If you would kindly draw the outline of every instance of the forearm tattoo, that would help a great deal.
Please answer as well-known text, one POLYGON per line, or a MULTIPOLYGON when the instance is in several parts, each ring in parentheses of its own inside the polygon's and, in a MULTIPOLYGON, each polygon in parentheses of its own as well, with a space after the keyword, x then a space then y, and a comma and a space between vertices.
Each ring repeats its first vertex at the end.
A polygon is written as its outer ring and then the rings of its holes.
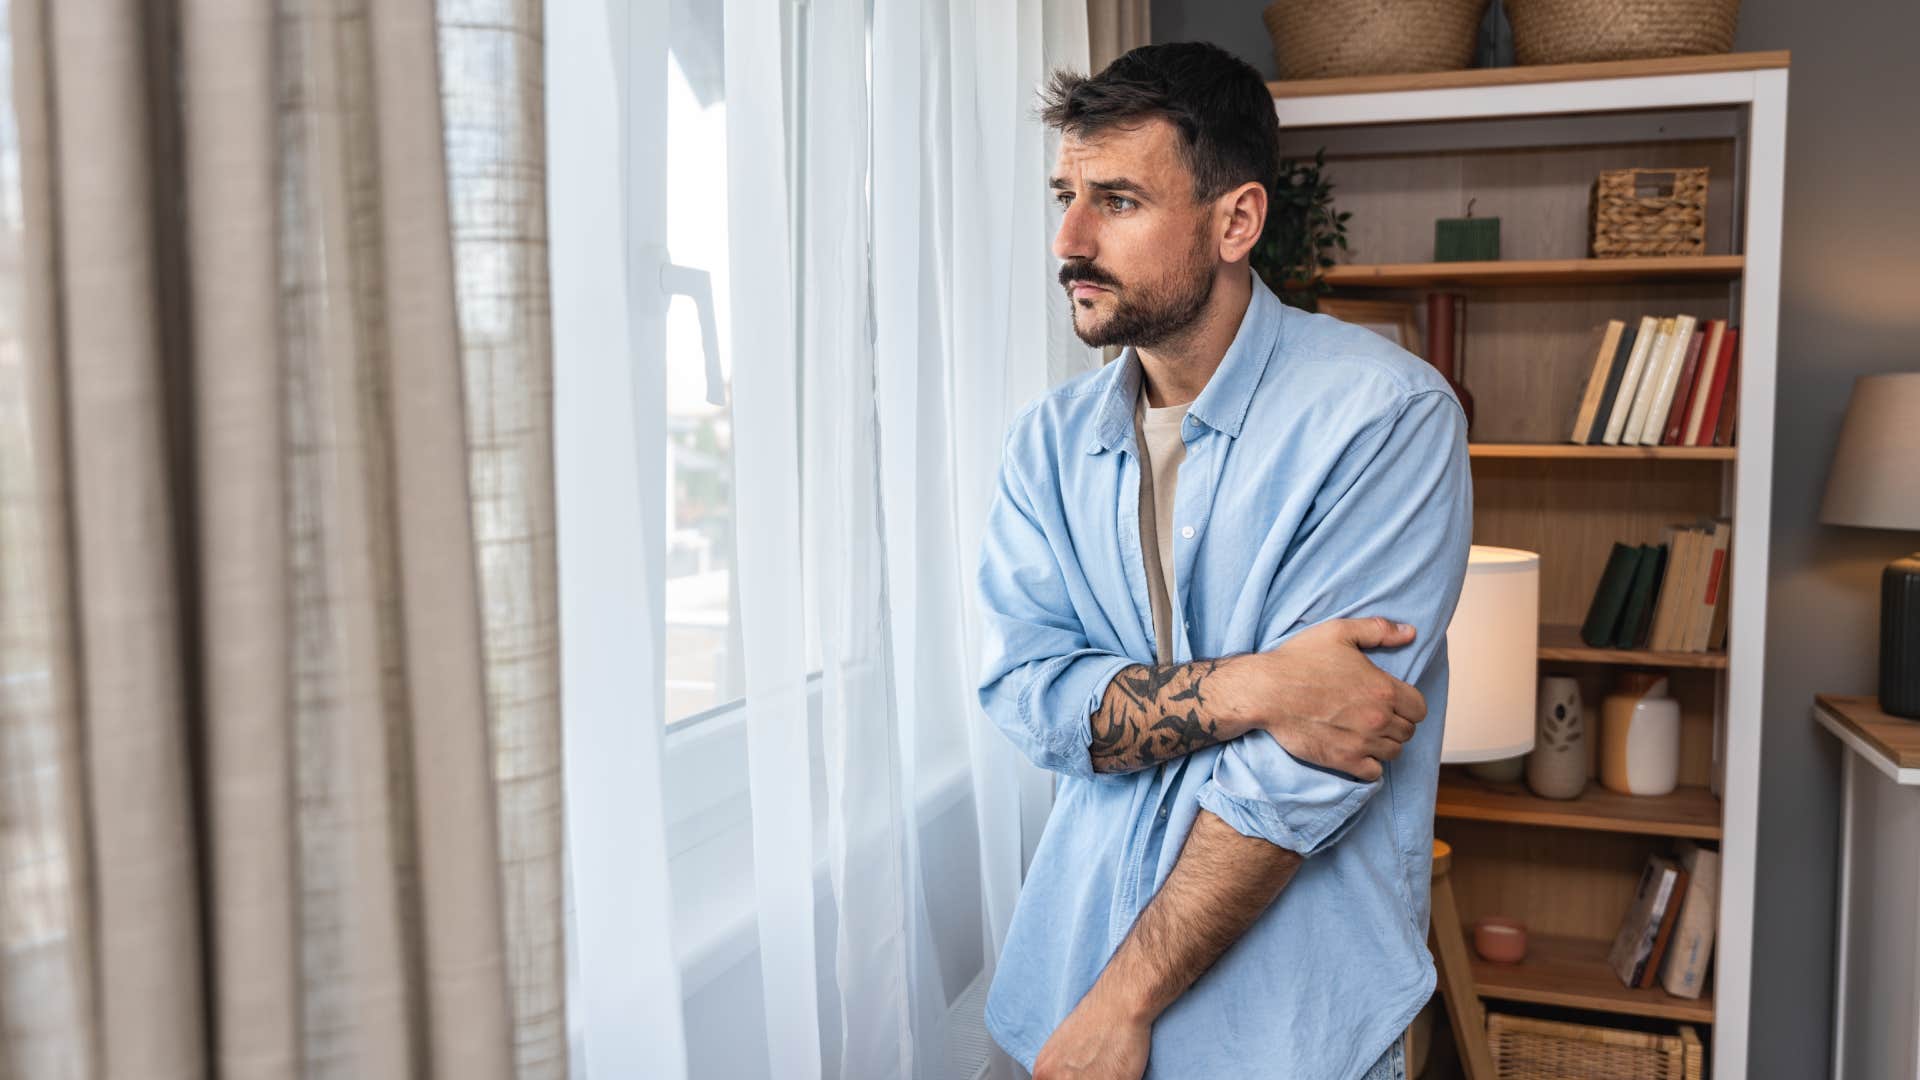
POLYGON ((1133 771, 1187 755, 1221 741, 1218 718, 1210 712, 1206 696, 1208 680, 1223 661, 1211 659, 1175 665, 1133 665, 1121 670, 1109 683, 1100 705, 1092 715, 1089 751, 1094 771, 1114 773, 1133 771))

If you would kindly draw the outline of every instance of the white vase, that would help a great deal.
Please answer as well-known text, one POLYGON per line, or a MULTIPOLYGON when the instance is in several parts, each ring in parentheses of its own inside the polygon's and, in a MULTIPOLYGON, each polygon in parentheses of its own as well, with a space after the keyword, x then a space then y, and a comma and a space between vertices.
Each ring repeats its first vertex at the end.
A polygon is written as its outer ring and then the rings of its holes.
POLYGON ((1528 786, 1538 796, 1555 799, 1573 799, 1582 794, 1587 785, 1589 755, 1586 739, 1586 727, 1577 680, 1568 676, 1549 675, 1540 679, 1536 720, 1535 747, 1527 756, 1526 774, 1528 786))
POLYGON ((1603 704, 1602 783, 1610 790, 1627 795, 1656 796, 1672 793, 1678 783, 1681 721, 1679 703, 1668 694, 1668 680, 1664 677, 1628 680, 1623 676, 1623 690, 1608 695, 1603 704))

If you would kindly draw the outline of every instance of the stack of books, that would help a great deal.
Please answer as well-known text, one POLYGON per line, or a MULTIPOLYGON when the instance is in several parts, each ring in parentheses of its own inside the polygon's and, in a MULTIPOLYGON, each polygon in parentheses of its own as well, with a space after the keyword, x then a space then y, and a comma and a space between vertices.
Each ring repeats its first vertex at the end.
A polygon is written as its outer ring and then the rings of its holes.
POLYGON ((1697 1000, 1701 995, 1713 946, 1717 917, 1719 853, 1686 840, 1678 842, 1678 858, 1655 854, 1648 856, 1632 902, 1619 927, 1608 956, 1609 965, 1625 987, 1650 988, 1657 983, 1674 996, 1697 1000))
POLYGON ((1731 518, 1716 518, 1665 526, 1660 544, 1614 543, 1581 629, 1582 642, 1595 648, 1698 652, 1725 648, 1731 518))
POLYGON ((1675 446, 1732 446, 1737 409, 1738 329, 1717 318, 1701 322, 1689 314, 1662 318, 1643 317, 1635 329, 1621 320, 1610 320, 1602 330, 1589 380, 1572 425, 1569 441, 1582 445, 1675 446))

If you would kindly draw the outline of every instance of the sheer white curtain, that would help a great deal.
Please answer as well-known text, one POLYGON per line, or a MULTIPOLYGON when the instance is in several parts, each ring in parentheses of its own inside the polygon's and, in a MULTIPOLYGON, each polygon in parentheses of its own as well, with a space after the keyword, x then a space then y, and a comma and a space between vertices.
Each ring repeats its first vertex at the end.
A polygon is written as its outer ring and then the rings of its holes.
MULTIPOLYGON (((1020 404, 1097 359, 1072 338, 1048 253, 1050 145, 1033 112, 1048 67, 1087 65, 1085 0, 886 0, 811 0, 724 0, 727 281, 723 324, 729 357, 735 529, 751 845, 752 895, 769 1078, 928 1079, 972 1075, 983 1048, 978 990, 999 952, 1026 862, 1051 802, 1050 779, 1013 753, 977 707, 970 581, 1006 423, 1020 404), (937 792, 962 809, 930 822, 937 792)), ((661 783, 674 769, 656 709, 666 672, 660 642, 662 455, 658 281, 669 157, 660 106, 668 0, 548 7, 559 522, 568 747, 575 1054, 586 1076, 686 1076, 690 1054, 672 935, 675 893, 661 783)))
POLYGON ((1050 780, 1013 753, 977 708, 970 580, 1007 420, 1050 383, 1097 361, 1072 338, 1053 282, 1046 183, 1052 148, 1034 116, 1036 90, 1049 66, 1086 67, 1086 26, 1083 2, 908 0, 875 5, 871 27, 858 0, 818 0, 802 8, 795 100, 781 103, 774 0, 727 0, 729 175, 793 178, 797 215, 766 191, 735 190, 730 205, 736 293, 734 328, 739 531, 761 956, 771 1075, 857 1077, 945 1077, 978 1033, 978 997, 950 1009, 953 994, 998 954, 1024 867, 1050 801, 1050 780), (972 951, 934 933, 925 889, 930 867, 945 880, 955 861, 976 862, 982 932, 972 951), (972 849, 924 850, 920 796, 955 770, 973 796, 978 842, 972 849), (806 670, 801 619, 819 628, 825 789, 815 794, 802 767, 806 729, 794 723, 806 670), (825 800, 834 969, 818 971, 807 826, 813 797, 825 800), (798 160, 784 161, 779 117, 800 125, 798 160), (812 594, 796 606, 795 579, 809 581, 812 594), (803 453, 793 459, 795 414, 803 453))

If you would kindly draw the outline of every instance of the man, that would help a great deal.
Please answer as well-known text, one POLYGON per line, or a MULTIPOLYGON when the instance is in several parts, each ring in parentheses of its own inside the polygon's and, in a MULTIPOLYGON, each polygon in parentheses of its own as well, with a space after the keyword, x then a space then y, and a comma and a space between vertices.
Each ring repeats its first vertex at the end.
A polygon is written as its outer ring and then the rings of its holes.
POLYGON ((986 646, 980 700, 997 725, 1036 764, 1062 773, 987 1002, 988 1030, 1040 1080, 1230 1077, 1323 1080, 1406 1076, 1400 1036, 1435 987, 1426 941, 1432 824, 1447 684, 1445 633, 1464 578, 1472 524, 1464 413, 1443 377, 1371 331, 1284 306, 1248 267, 1279 171, 1277 122, 1268 93, 1252 68, 1209 45, 1178 44, 1137 48, 1091 78, 1056 72, 1043 115, 1063 136, 1051 186, 1065 213, 1053 245, 1079 337, 1092 345, 1126 345, 1118 359, 1046 393, 1011 422, 978 573, 986 646))

